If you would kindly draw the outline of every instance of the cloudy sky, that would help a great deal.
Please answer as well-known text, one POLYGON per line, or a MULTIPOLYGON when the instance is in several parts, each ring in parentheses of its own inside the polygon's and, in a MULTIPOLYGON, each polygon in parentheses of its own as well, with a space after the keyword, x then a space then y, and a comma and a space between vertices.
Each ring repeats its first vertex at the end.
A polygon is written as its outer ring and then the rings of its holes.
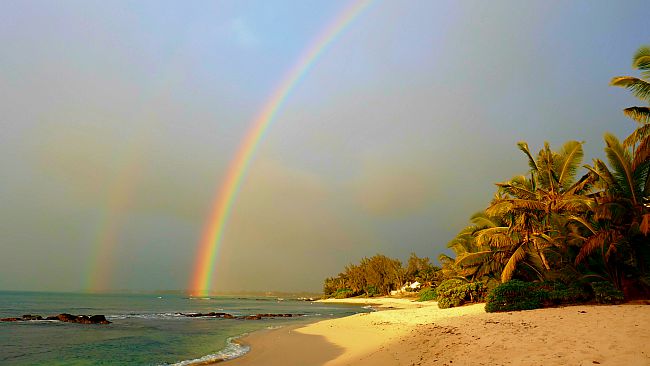
MULTIPOLYGON (((607 86, 612 76, 633 74, 630 58, 640 45, 650 43, 645 1, 383 1, 374 1, 323 53, 292 91, 258 149, 233 208, 216 265, 214 282, 216 290, 321 290, 322 278, 337 274, 346 264, 379 252, 406 260, 410 252, 435 258, 473 213, 487 206, 497 183, 526 171, 526 162, 515 143, 525 139, 537 151, 546 139, 556 148, 569 139, 584 141, 587 160, 602 156, 602 135, 606 130, 625 137, 635 126, 620 111, 636 101, 624 90, 607 86)), ((193 270, 197 246, 218 188, 239 145, 257 114, 305 49, 351 3, 344 1, 8 1, 0 4, 0 289, 74 291, 90 288, 140 290, 185 289, 193 270)))

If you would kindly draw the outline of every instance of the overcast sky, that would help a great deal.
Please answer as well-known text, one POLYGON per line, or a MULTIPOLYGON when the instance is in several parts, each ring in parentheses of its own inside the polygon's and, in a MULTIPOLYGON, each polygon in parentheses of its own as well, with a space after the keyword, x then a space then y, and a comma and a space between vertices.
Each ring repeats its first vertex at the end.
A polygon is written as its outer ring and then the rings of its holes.
MULTIPOLYGON (((624 90, 607 86, 612 76, 633 74, 630 58, 640 45, 650 43, 646 1, 374 1, 326 50, 292 92, 259 148, 232 211, 217 264, 214 282, 217 290, 321 290, 323 277, 335 275, 347 264, 379 252, 405 260, 411 252, 434 258, 446 249, 447 242, 466 224, 471 214, 487 206, 497 183, 526 171, 526 158, 516 149, 516 142, 525 139, 536 152, 547 139, 555 148, 571 138, 585 142, 586 162, 602 155, 602 134, 608 130, 624 138, 635 126, 620 110, 637 102, 624 90)), ((305 49, 350 3, 345 1, 10 1, 0 1, 0 289, 74 291, 85 289, 93 276, 108 290, 185 289, 192 272, 197 245, 215 195, 229 163, 253 119, 305 49)))

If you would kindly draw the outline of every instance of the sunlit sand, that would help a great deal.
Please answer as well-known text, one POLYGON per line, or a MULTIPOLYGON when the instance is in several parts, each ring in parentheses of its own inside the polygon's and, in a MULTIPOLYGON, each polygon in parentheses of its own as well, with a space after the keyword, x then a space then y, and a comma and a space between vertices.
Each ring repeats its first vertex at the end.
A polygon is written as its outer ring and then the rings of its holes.
POLYGON ((503 313, 486 313, 482 304, 440 310, 435 302, 420 303, 402 299, 365 299, 328 300, 324 302, 337 302, 371 304, 395 308, 319 322, 302 327, 280 329, 254 334, 241 340, 253 347, 250 353, 236 360, 228 361, 229 365, 325 365, 329 366, 350 365, 592 365, 650 365, 650 352, 647 347, 650 337, 650 306, 642 305, 591 306, 587 305, 503 313))

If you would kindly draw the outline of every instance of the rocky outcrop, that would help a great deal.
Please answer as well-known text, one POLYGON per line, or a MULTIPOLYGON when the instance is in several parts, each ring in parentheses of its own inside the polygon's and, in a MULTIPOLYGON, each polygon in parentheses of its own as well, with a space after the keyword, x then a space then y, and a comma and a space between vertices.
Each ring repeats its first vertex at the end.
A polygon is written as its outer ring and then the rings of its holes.
POLYGON ((179 314, 188 317, 223 317, 229 314, 221 312, 211 312, 209 313, 177 313, 179 314))
POLYGON ((260 314, 254 314, 243 316, 235 316, 231 314, 218 312, 212 312, 208 313, 176 313, 188 317, 212 317, 228 319, 254 320, 260 320, 264 318, 294 317, 302 316, 305 314, 289 314, 291 313, 279 314, 266 313, 260 314))
POLYGON ((66 313, 62 313, 57 315, 51 316, 44 318, 39 315, 32 315, 30 314, 24 315, 20 318, 4 318, 0 319, 0 322, 24 321, 45 320, 50 320, 73 323, 86 324, 110 324, 111 322, 106 319, 104 315, 94 315, 90 316, 84 315, 74 315, 66 313))
POLYGON ((0 318, 0 322, 10 322, 21 321, 24 319, 20 318, 13 317, 10 317, 6 318, 0 318))
MULTIPOLYGON (((57 315, 49 316, 45 318, 39 315, 26 314, 21 317, 10 317, 0 319, 0 322, 13 322, 24 321, 47 320, 83 324, 110 324, 111 322, 106 319, 104 315, 94 315, 90 316, 86 315, 75 315, 67 313, 62 313, 57 315)), ((286 318, 303 316, 305 314, 294 314, 286 313, 282 314, 266 313, 237 316, 223 312, 210 312, 208 313, 176 313, 180 315, 193 318, 198 317, 208 317, 228 319, 251 320, 260 320, 266 318, 286 318)))
POLYGON ((22 315, 22 320, 43 320, 43 317, 39 315, 35 315, 27 314, 26 315, 22 315))

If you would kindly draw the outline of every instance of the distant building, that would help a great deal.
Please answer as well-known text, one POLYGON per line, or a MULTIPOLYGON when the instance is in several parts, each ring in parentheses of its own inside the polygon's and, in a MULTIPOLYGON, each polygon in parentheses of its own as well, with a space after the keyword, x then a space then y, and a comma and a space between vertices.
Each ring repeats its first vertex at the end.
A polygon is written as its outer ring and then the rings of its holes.
POLYGON ((422 284, 417 281, 416 281, 412 283, 407 283, 403 285, 400 289, 396 290, 392 290, 389 295, 397 295, 406 292, 412 291, 420 288, 422 284))

